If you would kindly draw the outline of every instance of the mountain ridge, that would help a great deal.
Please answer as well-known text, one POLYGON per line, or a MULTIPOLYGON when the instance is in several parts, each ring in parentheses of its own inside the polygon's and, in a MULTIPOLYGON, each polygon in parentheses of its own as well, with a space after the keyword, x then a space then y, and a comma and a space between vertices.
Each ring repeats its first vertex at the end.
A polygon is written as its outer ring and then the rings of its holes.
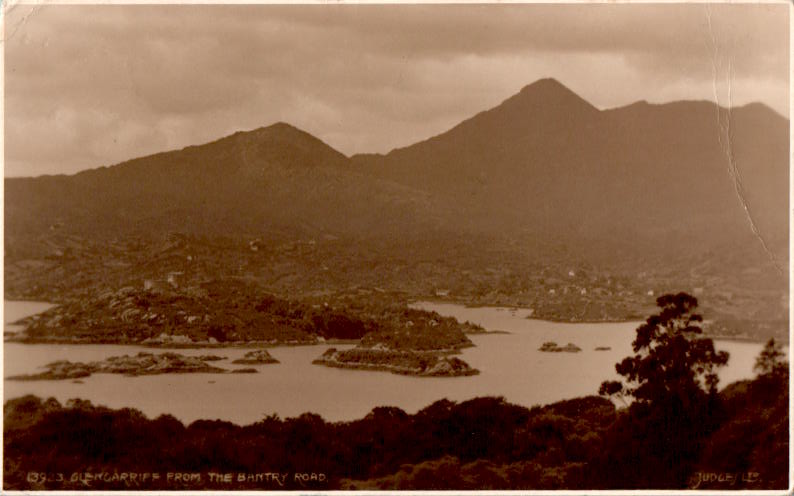
POLYGON ((386 152, 359 152, 345 155, 312 134, 286 121, 277 121, 270 124, 247 130, 240 130, 203 143, 187 145, 180 148, 173 148, 124 160, 111 164, 86 169, 70 174, 44 174, 36 176, 12 176, 3 179, 28 179, 70 177, 92 171, 111 168, 138 160, 175 152, 191 150, 233 139, 237 139, 274 132, 291 133, 295 136, 308 137, 330 148, 347 159, 355 160, 364 157, 380 157, 431 140, 452 130, 464 123, 514 101, 524 101, 528 99, 536 104, 540 93, 547 98, 551 95, 553 99, 575 101, 592 112, 602 113, 610 113, 638 106, 646 106, 654 108, 691 104, 709 106, 716 112, 760 112, 785 122, 790 120, 762 102, 755 101, 739 106, 724 107, 711 100, 679 100, 657 103, 651 103, 646 100, 640 100, 624 105, 599 109, 555 78, 545 77, 525 85, 516 93, 510 96, 493 108, 479 112, 449 129, 409 145, 394 148, 386 152))
MULTIPOLYGON (((389 212, 388 219, 431 218, 456 230, 486 232, 519 229, 546 235, 598 237, 600 232, 645 230, 655 237, 653 224, 678 230, 678 219, 689 217, 698 232, 712 224, 718 229, 747 230, 735 220, 745 218, 737 208, 751 204, 763 234, 770 233, 771 244, 780 245, 788 235, 780 230, 787 212, 787 196, 780 186, 787 184, 787 121, 762 104, 749 104, 730 111, 712 102, 637 103, 601 111, 554 78, 544 78, 527 85, 495 107, 479 112, 443 133, 387 153, 346 156, 311 134, 283 121, 247 131, 239 131, 213 141, 149 155, 70 175, 6 178, 6 218, 15 233, 15 218, 63 215, 71 208, 90 223, 91 215, 110 221, 109 214, 120 209, 127 215, 146 210, 148 217, 175 215, 179 212, 204 211, 211 216, 234 217, 234 207, 264 218, 251 224, 267 223, 269 214, 288 221, 290 209, 321 224, 328 211, 306 204, 321 201, 346 209, 332 225, 345 224, 345 215, 373 218, 372 211, 389 212), (736 183, 730 174, 743 180, 742 205, 736 204, 736 183), (367 201, 354 200, 363 193, 367 201)), ((411 229, 409 224, 395 229, 411 229)))
POLYGON ((5 178, 5 274, 9 295, 51 301, 126 286, 140 287, 143 277, 158 280, 176 270, 193 286, 209 278, 236 277, 257 280, 276 293, 327 295, 340 291, 364 295, 390 291, 414 300, 453 293, 465 304, 505 304, 534 308, 536 317, 570 321, 630 319, 653 300, 654 291, 700 290, 711 314, 733 324, 733 334, 778 332, 787 316, 787 272, 780 268, 788 262, 788 121, 755 104, 729 111, 707 102, 644 103, 600 111, 555 80, 546 79, 527 86, 498 105, 470 117, 445 132, 387 154, 346 156, 313 135, 284 122, 232 134, 203 144, 132 159, 113 166, 67 175, 32 178, 5 178), (174 231, 190 240, 178 255, 154 256, 174 231), (758 327, 745 333, 747 321, 758 327))

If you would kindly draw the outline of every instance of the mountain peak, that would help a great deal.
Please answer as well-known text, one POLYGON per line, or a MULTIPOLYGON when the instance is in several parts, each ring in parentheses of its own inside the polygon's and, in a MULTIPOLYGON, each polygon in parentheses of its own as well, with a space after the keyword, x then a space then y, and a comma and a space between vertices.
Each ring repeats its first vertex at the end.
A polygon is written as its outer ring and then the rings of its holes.
POLYGON ((276 143, 293 145, 318 149, 329 149, 338 154, 339 153, 321 140, 310 133, 283 121, 279 121, 270 125, 261 127, 248 131, 240 131, 220 140, 230 139, 234 142, 239 143, 244 143, 250 146, 267 144, 272 145, 276 143))
MULTIPOLYGON (((248 130, 239 130, 229 135, 223 137, 213 142, 207 144, 218 142, 241 140, 254 140, 269 137, 303 136, 309 134, 296 127, 283 121, 281 121, 265 126, 261 126, 257 128, 248 130)), ((194 145, 187 148, 191 148, 202 145, 194 145)))
POLYGON ((250 131, 241 131, 234 134, 241 135, 253 135, 282 136, 296 135, 299 136, 309 135, 310 134, 288 123, 282 121, 278 121, 270 125, 257 128, 250 131))
POLYGON ((733 108, 734 111, 738 111, 747 114, 752 114, 761 117, 777 119, 788 120, 785 116, 781 114, 769 106, 761 102, 752 102, 741 106, 733 108))
POLYGON ((518 103, 529 105, 547 104, 556 107, 577 107, 586 108, 590 111, 598 111, 595 107, 556 79, 552 78, 543 78, 523 87, 517 94, 510 98, 505 102, 518 103))
POLYGON ((302 132, 300 129, 286 122, 282 121, 278 121, 270 125, 264 127, 260 129, 267 129, 275 131, 292 131, 290 132, 298 131, 302 132))
POLYGON ((254 157, 267 157, 271 162, 283 165, 298 166, 343 165, 348 161, 347 157, 310 133, 285 122, 280 121, 273 124, 248 131, 237 132, 229 137, 229 143, 243 151, 249 162, 254 157))
POLYGON ((570 89, 554 78, 549 77, 539 79, 523 87, 521 93, 532 91, 564 91, 573 93, 570 89))

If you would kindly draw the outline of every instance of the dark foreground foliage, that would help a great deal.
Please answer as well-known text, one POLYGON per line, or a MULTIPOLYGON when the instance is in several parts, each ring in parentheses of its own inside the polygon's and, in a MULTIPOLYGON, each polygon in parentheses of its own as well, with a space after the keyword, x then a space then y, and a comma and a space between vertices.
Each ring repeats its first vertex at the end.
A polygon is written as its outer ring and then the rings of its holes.
MULTIPOLYGON (((616 417, 613 404, 605 399, 591 396, 532 410, 507 403, 502 398, 480 398, 460 403, 441 400, 412 416, 397 408, 379 407, 359 421, 330 424, 312 413, 284 420, 272 416, 245 427, 222 421, 198 421, 186 426, 167 414, 151 420, 132 409, 113 410, 76 400, 63 407, 54 400, 43 401, 31 395, 5 403, 4 462, 6 488, 27 489, 41 488, 98 489, 125 488, 123 481, 94 482, 89 486, 70 481, 75 473, 129 472, 161 474, 158 483, 149 482, 144 488, 188 489, 193 488, 279 488, 278 482, 238 483, 237 475, 276 472, 289 474, 284 487, 330 489, 341 487, 345 479, 364 480, 390 476, 406 465, 453 457, 463 463, 486 461, 500 465, 535 459, 542 467, 564 471, 569 462, 582 463, 593 456, 603 434, 616 417), (167 472, 202 473, 202 484, 182 485, 167 481, 167 472), (295 480, 294 473, 325 474, 326 480, 302 485, 295 480), (232 484, 214 484, 209 481, 209 472, 235 473, 232 484), (30 472, 50 473, 50 479, 43 484, 29 482, 30 472)), ((540 479, 525 480, 522 485, 528 488, 540 483, 540 479)), ((444 479, 426 487, 443 487, 449 484, 444 479)))
POLYGON ((658 313, 650 316, 636 331, 636 339, 632 342, 634 354, 616 364, 616 372, 623 377, 623 382, 607 381, 602 384, 600 393, 620 398, 629 397, 634 401, 616 424, 615 433, 599 460, 594 461, 603 471, 626 473, 622 482, 626 487, 685 487, 700 454, 710 435, 719 425, 722 406, 717 391, 718 376, 716 370, 728 362, 729 356, 726 352, 715 350, 712 339, 700 337, 702 316, 695 313, 698 303, 696 298, 685 293, 661 295, 657 300, 658 313), (656 467, 653 472, 645 474, 633 469, 637 464, 656 467))
POLYGON ((643 415, 631 409, 616 410, 611 402, 601 397, 585 397, 530 409, 510 404, 499 398, 479 398, 459 403, 441 400, 413 415, 392 407, 378 407, 363 419, 331 424, 313 413, 283 420, 273 415, 246 427, 222 421, 198 421, 186 426, 167 414, 151 420, 134 409, 113 410, 74 399, 65 405, 31 396, 6 401, 4 408, 4 488, 9 489, 481 489, 687 488, 695 486, 726 489, 786 488, 788 469, 788 378, 762 376, 755 380, 732 384, 717 396, 707 435, 692 437, 691 458, 676 459, 647 449, 654 444, 650 437, 681 436, 702 425, 697 418, 662 418, 649 411, 643 415), (736 482, 702 481, 702 474, 728 474, 736 476, 736 482), (685 473, 686 481, 670 476, 685 473), (130 482, 130 473, 136 473, 136 483, 130 482))

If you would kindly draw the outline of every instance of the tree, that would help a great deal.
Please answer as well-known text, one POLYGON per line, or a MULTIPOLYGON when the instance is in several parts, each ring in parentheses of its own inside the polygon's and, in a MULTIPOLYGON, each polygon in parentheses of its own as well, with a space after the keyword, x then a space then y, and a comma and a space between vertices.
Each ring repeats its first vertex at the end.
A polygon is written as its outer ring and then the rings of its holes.
POLYGON ((761 376, 780 377, 788 373, 788 363, 785 359, 785 355, 782 350, 782 345, 776 342, 774 338, 771 337, 758 357, 753 369, 761 376))
POLYGON ((718 382, 716 369, 726 364, 730 355, 725 351, 715 352, 712 339, 696 337, 703 333, 699 324, 703 318, 693 311, 697 308, 697 299, 689 294, 682 293, 661 295, 656 301, 660 312, 647 318, 645 323, 637 329, 633 347, 634 355, 627 357, 616 365, 616 371, 625 378, 626 382, 606 381, 600 387, 599 394, 613 396, 632 396, 636 402, 651 404, 665 403, 674 399, 687 403, 705 395, 715 395, 718 382))
POLYGON ((616 371, 624 377, 624 381, 606 381, 600 386, 599 394, 621 398, 630 396, 634 400, 606 435, 601 459, 597 457, 594 464, 596 477, 603 474, 598 484, 611 488, 683 488, 696 463, 704 442, 717 425, 719 398, 716 392, 718 380, 716 369, 728 362, 728 353, 715 351, 712 340, 700 337, 702 317, 695 312, 697 299, 685 293, 661 295, 656 301, 660 311, 637 328, 633 348, 634 354, 616 364, 616 371))
POLYGON ((756 393, 766 397, 775 397, 783 390, 787 389, 789 374, 789 364, 782 349, 782 345, 771 338, 767 343, 757 358, 754 368, 758 375, 756 380, 752 385, 756 393))

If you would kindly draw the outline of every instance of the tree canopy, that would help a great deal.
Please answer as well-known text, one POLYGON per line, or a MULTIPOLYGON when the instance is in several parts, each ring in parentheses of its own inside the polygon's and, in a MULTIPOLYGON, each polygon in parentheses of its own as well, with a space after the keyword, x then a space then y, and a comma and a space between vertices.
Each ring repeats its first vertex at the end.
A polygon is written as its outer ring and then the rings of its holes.
POLYGON ((605 459, 595 464, 605 470, 624 474, 622 487, 685 487, 709 435, 719 424, 719 405, 717 368, 728 363, 728 353, 715 351, 712 340, 700 337, 702 317, 696 313, 697 298, 683 293, 662 295, 656 301, 659 311, 637 328, 633 348, 634 353, 616 364, 616 370, 624 380, 603 382, 598 393, 604 395, 633 398, 633 402, 622 414, 607 436, 604 445, 605 459))
POLYGON ((625 378, 624 382, 616 381, 605 381, 598 392, 603 395, 617 396, 630 395, 636 402, 653 404, 675 398, 686 403, 705 394, 714 395, 718 383, 717 368, 726 364, 729 357, 727 352, 715 351, 712 339, 697 337, 703 333, 700 324, 703 318, 695 312, 698 303, 696 298, 684 292, 676 294, 665 294, 656 299, 660 312, 647 318, 645 323, 638 327, 633 345, 634 355, 627 357, 616 365, 616 371, 625 378))
POLYGON ((761 376, 768 376, 777 377, 785 375, 788 371, 789 364, 782 349, 782 344, 776 342, 774 338, 770 338, 760 354, 757 358, 753 369, 761 376))

